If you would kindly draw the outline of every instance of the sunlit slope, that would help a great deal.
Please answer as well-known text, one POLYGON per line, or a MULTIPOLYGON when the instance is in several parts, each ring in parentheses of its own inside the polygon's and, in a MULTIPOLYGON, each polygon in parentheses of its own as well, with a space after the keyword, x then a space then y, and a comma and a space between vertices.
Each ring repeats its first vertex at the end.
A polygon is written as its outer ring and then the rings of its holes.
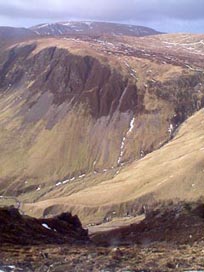
POLYGON ((69 209, 78 213, 85 222, 101 219, 110 211, 115 211, 119 213, 127 212, 130 206, 134 207, 133 203, 146 204, 156 201, 173 199, 174 200, 189 200, 196 199, 203 195, 204 191, 204 185, 203 181, 204 175, 204 110, 202 109, 183 124, 175 138, 160 149, 148 155, 141 160, 135 162, 126 167, 117 175, 113 179, 107 180, 93 187, 82 190, 67 197, 61 197, 38 202, 32 205, 27 205, 26 208, 31 213, 42 214, 46 208, 51 207, 50 211, 56 212, 61 209, 69 209))
MULTIPOLYGON (((0 195, 17 196, 25 202, 32 202, 49 199, 67 197, 86 189, 91 191, 93 187, 105 180, 109 180, 119 172, 123 167, 153 151, 159 148, 173 136, 173 132, 190 116, 204 106, 204 80, 202 54, 198 55, 193 49, 187 54, 179 44, 181 38, 175 38, 177 44, 175 50, 163 41, 169 38, 171 42, 174 37, 166 35, 159 35, 146 38, 111 37, 76 37, 40 38, 16 44, 0 52, 0 195)), ((195 36, 188 35, 189 42, 194 41, 201 51, 202 36, 195 36)), ((97 199, 102 201, 102 206, 105 202, 103 194, 97 199)), ((63 204, 58 210, 63 210, 63 204)), ((108 191, 107 196, 113 193, 108 191)))
POLYGON ((134 82, 118 72, 108 64, 104 64, 97 53, 91 52, 89 46, 87 52, 82 45, 74 46, 73 41, 54 40, 52 44, 46 40, 41 43, 35 41, 15 46, 1 55, 0 104, 0 163, 0 187, 2 193, 14 194, 35 190, 40 186, 48 186, 72 177, 83 175, 96 170, 117 166, 122 138, 128 129, 133 115, 131 108, 137 103, 136 96, 137 90, 134 82))

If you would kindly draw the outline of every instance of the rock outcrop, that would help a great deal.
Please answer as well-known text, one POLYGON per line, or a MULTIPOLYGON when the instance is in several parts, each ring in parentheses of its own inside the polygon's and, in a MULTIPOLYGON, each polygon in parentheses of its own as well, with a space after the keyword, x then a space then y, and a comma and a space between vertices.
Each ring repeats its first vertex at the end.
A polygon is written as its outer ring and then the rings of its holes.
POLYGON ((0 64, 0 89, 2 93, 10 87, 22 86, 20 88, 26 88, 29 95, 27 102, 31 109, 37 102, 42 95, 48 92, 52 95, 52 104, 59 106, 64 103, 71 103, 72 106, 82 103, 87 104, 93 117, 98 118, 104 116, 112 116, 117 109, 121 112, 131 111, 135 112, 143 102, 138 100, 137 88, 133 82, 127 76, 125 77, 118 71, 107 64, 100 62, 97 58, 90 56, 85 56, 75 55, 66 50, 55 47, 49 47, 44 49, 38 53, 33 55, 32 54, 36 47, 35 43, 32 44, 19 47, 15 47, 2 56, 0 64), (35 95, 37 95, 37 99, 34 100, 35 95))
POLYGON ((0 208, 0 244, 27 245, 59 244, 66 243, 72 244, 77 243, 82 243, 89 242, 88 233, 87 231, 83 229, 81 224, 77 216, 73 216, 69 213, 64 213, 60 215, 53 218, 47 219, 38 219, 23 215, 20 214, 18 210, 12 207, 5 208, 0 208))

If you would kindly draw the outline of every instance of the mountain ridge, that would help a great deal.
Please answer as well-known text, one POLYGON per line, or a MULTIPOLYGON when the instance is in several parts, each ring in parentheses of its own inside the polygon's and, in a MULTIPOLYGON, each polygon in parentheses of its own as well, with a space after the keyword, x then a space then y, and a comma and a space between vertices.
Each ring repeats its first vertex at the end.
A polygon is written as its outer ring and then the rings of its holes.
POLYGON ((48 35, 48 36, 52 35, 56 36, 69 35, 75 35, 73 34, 82 35, 105 35, 103 34, 110 35, 121 35, 140 36, 144 36, 160 34, 162 33, 151 28, 142 26, 130 25, 114 23, 103 22, 87 21, 64 21, 66 22, 61 22, 46 24, 42 24, 29 28, 37 34, 42 35, 48 35))

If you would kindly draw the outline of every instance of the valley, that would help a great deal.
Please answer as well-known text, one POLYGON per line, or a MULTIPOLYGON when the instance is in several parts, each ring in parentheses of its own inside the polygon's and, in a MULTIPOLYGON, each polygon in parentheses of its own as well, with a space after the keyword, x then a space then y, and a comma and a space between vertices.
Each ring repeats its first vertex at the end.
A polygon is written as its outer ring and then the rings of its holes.
MULTIPOLYGON (((203 245, 203 212, 202 208, 204 188, 203 182, 204 170, 204 35, 196 34, 163 34, 148 28, 136 26, 93 22, 66 22, 53 24, 43 24, 26 29, 0 28, 0 207, 11 206, 19 209, 23 227, 38 220, 55 220, 59 214, 68 212, 79 217, 83 227, 89 230, 90 245, 84 242, 79 246, 64 240, 61 246, 54 239, 62 239, 60 233, 52 237, 48 251, 46 236, 42 228, 37 225, 45 240, 37 245, 28 242, 21 250, 21 242, 17 241, 12 252, 12 241, 6 237, 3 247, 0 265, 9 271, 9 264, 17 267, 20 262, 25 271, 65 271, 74 267, 78 263, 78 271, 114 271, 116 266, 119 272, 130 266, 130 271, 184 271, 184 269, 203 269, 203 263, 199 253, 203 245), (40 248, 43 254, 37 257, 35 252, 40 248), (84 260, 88 255, 87 267, 83 269, 84 260), (168 261, 169 250, 172 254, 171 261, 168 261), (197 214, 196 204, 202 212, 197 214), (138 256, 136 264, 134 255, 138 256), (116 242, 110 243, 112 238, 116 242), (29 262, 33 264, 27 267, 29 262)), ((17 222, 14 229, 22 231, 17 222)))
MULTIPOLYGON (((178 35, 178 43, 170 46, 172 36, 167 34, 139 38, 126 37, 125 42, 123 37, 80 38, 42 38, 24 42, 13 46, 1 58, 1 96, 0 100, 1 114, 1 178, 0 189, 1 195, 10 196, 14 195, 22 201, 27 212, 36 215, 43 215, 44 209, 58 212, 68 208, 78 213, 79 206, 89 210, 90 205, 80 193, 90 188, 102 190, 101 184, 110 182, 115 188, 121 178, 121 172, 127 172, 128 179, 118 185, 122 192, 122 197, 118 202, 118 196, 113 197, 111 190, 110 199, 114 199, 112 204, 108 198, 98 204, 112 207, 114 202, 124 206, 131 200, 130 194, 126 200, 124 188, 130 182, 129 178, 137 163, 142 172, 146 173, 144 162, 160 153, 167 148, 162 146, 177 135, 180 124, 203 106, 204 100, 202 53, 198 54, 203 37, 178 35), (77 206, 71 207, 67 204, 69 200, 77 206), (162 150, 155 153, 147 154, 157 149, 162 150), (193 48, 189 52, 187 44, 193 48), (36 203, 29 204, 28 199, 36 203), (41 209, 31 207, 39 205, 41 209), (78 204, 76 199, 83 199, 78 204)), ((145 179, 144 174, 139 175, 143 178, 133 177, 130 188, 138 187, 142 188, 145 179)), ((94 204, 93 211, 97 210, 96 202, 108 194, 104 192, 99 198, 95 191, 90 190, 96 196, 96 200, 87 196, 94 204)), ((157 185, 161 182, 161 174, 159 179, 155 176, 157 185)), ((202 112, 198 121, 202 123, 202 112)), ((163 180, 169 180, 165 173, 163 180)), ((152 179, 152 173, 148 170, 149 174, 152 179)), ((132 198, 141 193, 137 192, 132 198)), ((158 163, 158 158, 154 161, 158 163)))

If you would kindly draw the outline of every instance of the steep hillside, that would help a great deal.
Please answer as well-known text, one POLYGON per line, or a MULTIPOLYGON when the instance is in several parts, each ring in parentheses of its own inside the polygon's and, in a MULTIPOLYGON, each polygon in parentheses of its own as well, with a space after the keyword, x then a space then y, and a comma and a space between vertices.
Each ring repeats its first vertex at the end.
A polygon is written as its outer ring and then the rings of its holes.
POLYGON ((142 36, 155 35, 160 33, 153 29, 146 27, 141 26, 129 25, 113 23, 101 22, 81 21, 79 22, 69 21, 67 22, 62 22, 50 24, 42 24, 35 26, 31 27, 32 31, 39 35, 50 36, 57 36, 76 35, 83 35, 100 36, 105 34, 108 35, 120 35, 135 36, 139 37, 142 36))
POLYGON ((184 201, 195 200, 203 196, 204 190, 203 178, 204 164, 204 110, 202 109, 182 125, 178 133, 174 139, 160 149, 151 153, 140 160, 134 162, 123 169, 115 177, 94 185, 90 183, 86 189, 82 184, 76 183, 75 192, 71 193, 71 185, 68 191, 57 188, 45 196, 43 200, 31 205, 26 205, 26 209, 31 213, 44 215, 48 214, 57 213, 62 209, 68 209, 78 214, 84 223, 93 222, 101 222, 106 218, 111 218, 130 215, 134 216, 141 213, 145 208, 154 204, 159 201, 175 200, 182 200, 184 201))
MULTIPOLYGON (((8 53, 3 55, 1 71, 1 131, 2 135, 1 150, 2 158, 1 177, 8 185, 7 180, 20 179, 24 182, 28 181, 28 187, 37 189, 39 181, 56 183, 61 180, 77 175, 79 176, 94 170, 98 170, 116 165, 119 157, 121 140, 128 127, 134 112, 140 111, 140 106, 137 88, 132 80, 95 56, 75 53, 61 48, 53 40, 53 45, 47 48, 47 40, 45 48, 40 48, 40 43, 36 49, 36 44, 25 45, 11 49, 8 53), (15 136, 18 130, 18 137, 15 136), (114 141, 117 136, 118 140, 114 141)), ((17 189, 15 184, 13 190, 17 189)), ((2 188, 6 189, 4 184, 2 188)))
MULTIPOLYGON (((0 52, 0 195, 16 196, 25 202, 38 202, 33 206, 26 205, 25 209, 38 215, 54 213, 69 208, 79 213, 83 219, 89 214, 87 221, 91 220, 92 213, 97 211, 100 220, 111 210, 122 207, 127 211, 126 204, 144 195, 149 200, 149 193, 153 194, 152 199, 154 200, 158 183, 167 179, 167 168, 160 167, 159 161, 170 155, 159 156, 147 161, 158 168, 158 172, 150 171, 151 165, 145 166, 146 159, 153 154, 146 156, 144 160, 139 160, 149 153, 160 148, 171 139, 179 126, 189 117, 204 106, 204 83, 203 66, 204 54, 202 44, 203 36, 185 36, 186 43, 194 43, 189 51, 183 42, 184 36, 157 35, 143 38, 112 36, 97 39, 93 37, 51 38, 42 38, 21 42, 0 52), (172 43, 173 38, 177 43, 171 49, 167 43, 172 43), (140 170, 134 171, 137 162, 140 170), (132 166, 127 166, 135 160, 132 166), (149 187, 142 187, 147 183, 149 187), (124 170, 119 173, 124 166, 124 170)), ((189 172, 189 179, 195 179, 196 173, 189 172)), ((158 185, 159 192, 167 198, 161 189, 158 185)), ((185 186, 181 189, 185 192, 185 186)))

